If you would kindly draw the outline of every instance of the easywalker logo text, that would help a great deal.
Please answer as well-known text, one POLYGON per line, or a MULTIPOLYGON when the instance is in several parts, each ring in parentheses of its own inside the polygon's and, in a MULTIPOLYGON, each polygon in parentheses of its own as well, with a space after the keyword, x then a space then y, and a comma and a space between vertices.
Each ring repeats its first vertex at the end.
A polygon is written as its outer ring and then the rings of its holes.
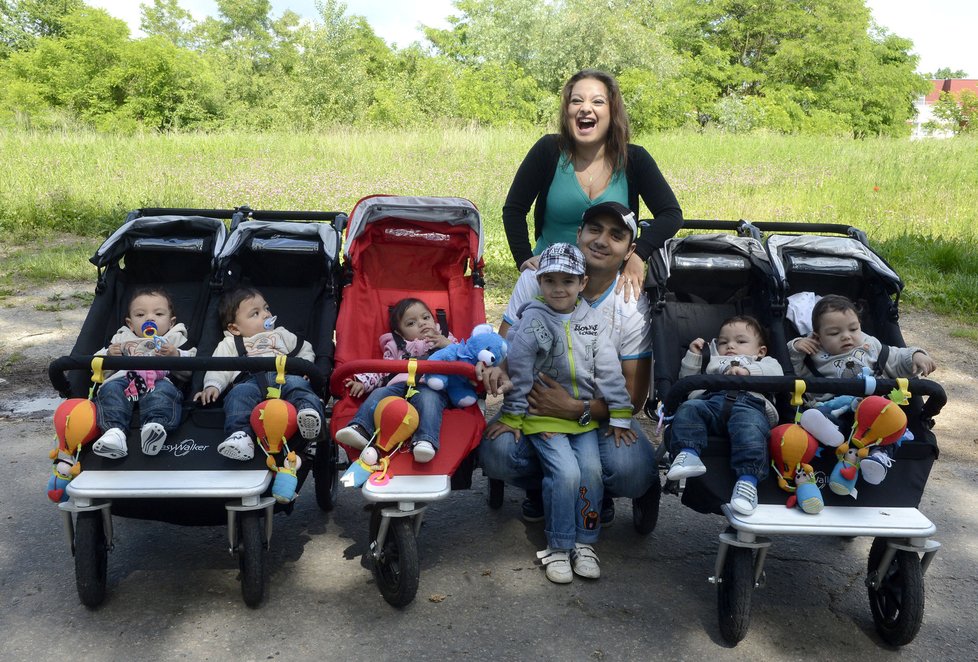
POLYGON ((186 456, 192 452, 202 452, 209 448, 209 445, 199 445, 192 439, 187 439, 175 444, 165 444, 161 450, 172 453, 176 457, 186 456))

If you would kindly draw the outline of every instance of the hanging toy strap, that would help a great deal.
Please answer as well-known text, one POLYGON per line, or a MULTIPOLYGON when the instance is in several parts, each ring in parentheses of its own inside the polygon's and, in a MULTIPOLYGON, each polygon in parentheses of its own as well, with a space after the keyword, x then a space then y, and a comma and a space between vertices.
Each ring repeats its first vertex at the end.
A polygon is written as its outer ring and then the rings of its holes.
POLYGON ((802 397, 806 390, 806 385, 804 380, 795 380, 795 388, 791 400, 791 405, 796 408, 794 423, 800 423, 801 417, 801 408, 803 401, 802 397))
POLYGON ((408 360, 407 384, 408 388, 405 394, 405 399, 409 399, 418 392, 415 386, 416 384, 417 358, 412 358, 408 360))
POLYGON ((91 379, 92 383, 89 390, 88 399, 92 400, 94 396, 94 390, 96 386, 104 383, 105 378, 104 374, 103 365, 104 357, 100 356, 97 356, 92 359, 91 367, 92 371, 92 375, 91 379))
POLYGON ((897 388, 890 395, 890 399, 898 405, 906 405, 909 401, 912 395, 908 387, 910 381, 906 378, 897 378, 897 388))
MULTIPOLYGON (((279 355, 275 357, 276 374, 275 381, 280 386, 285 384, 286 378, 286 372, 285 372, 287 356, 285 355, 279 355)), ((281 397, 281 388, 277 388, 270 385, 266 387, 267 398, 276 399, 281 397)), ((266 373, 260 373, 263 375, 266 373)))
POLYGON ((275 362, 276 366, 276 384, 283 385, 286 381, 286 365, 287 355, 278 355, 275 362))

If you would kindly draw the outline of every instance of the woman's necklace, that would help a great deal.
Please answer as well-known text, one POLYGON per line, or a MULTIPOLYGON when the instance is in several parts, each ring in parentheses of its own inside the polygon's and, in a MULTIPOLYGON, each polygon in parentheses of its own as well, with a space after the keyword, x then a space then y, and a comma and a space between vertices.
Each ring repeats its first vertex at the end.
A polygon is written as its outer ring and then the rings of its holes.
POLYGON ((596 180, 600 186, 606 177, 606 166, 603 160, 594 161, 580 171, 574 171, 581 186, 589 191, 596 180))

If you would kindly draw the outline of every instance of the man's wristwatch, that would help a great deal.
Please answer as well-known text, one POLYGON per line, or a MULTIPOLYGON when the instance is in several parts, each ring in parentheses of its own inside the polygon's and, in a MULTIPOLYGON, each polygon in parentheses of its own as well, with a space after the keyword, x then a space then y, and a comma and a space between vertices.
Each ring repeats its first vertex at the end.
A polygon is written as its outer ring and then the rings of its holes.
POLYGON ((578 421, 579 426, 587 426, 591 421, 590 400, 583 400, 584 406, 584 410, 578 421))

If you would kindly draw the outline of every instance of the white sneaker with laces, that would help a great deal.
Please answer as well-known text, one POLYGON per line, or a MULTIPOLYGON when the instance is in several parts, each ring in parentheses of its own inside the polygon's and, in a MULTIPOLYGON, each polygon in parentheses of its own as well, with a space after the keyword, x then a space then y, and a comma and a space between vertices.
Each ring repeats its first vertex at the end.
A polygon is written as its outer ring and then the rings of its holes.
POLYGON ((412 450, 414 460, 419 463, 426 463, 430 461, 434 458, 436 451, 432 444, 428 441, 422 440, 414 444, 412 450))
POLYGON ((758 497, 756 485, 747 480, 740 479, 735 484, 730 503, 733 509, 737 512, 744 515, 750 515, 754 513, 758 504, 758 497))
POLYGON ((685 478, 697 477, 705 474, 707 470, 701 459, 694 453, 684 450, 679 453, 671 464, 666 476, 667 480, 679 480, 685 478))
POLYGON ((112 428, 107 431, 97 440, 92 444, 92 450, 96 455, 110 459, 120 459, 127 456, 128 452, 126 434, 122 429, 116 428, 112 428))
POLYGON ((571 557, 574 574, 585 578, 596 579, 600 578, 600 571, 599 560, 593 548, 590 544, 576 543, 575 549, 571 551, 571 557))
POLYGON ((242 431, 237 431, 228 436, 217 448, 218 453, 228 458, 243 461, 251 460, 254 455, 254 443, 248 434, 242 431))
POLYGON ((317 411, 311 408, 305 408, 297 412, 297 424, 299 431, 301 437, 306 440, 315 439, 319 435, 321 428, 321 418, 317 411))
POLYGON ((894 460, 883 452, 877 451, 860 461, 860 472, 866 482, 872 485, 879 485, 885 478, 889 469, 892 465, 894 460))
POLYGON ((141 431, 141 448, 143 453, 147 455, 154 456, 158 454, 162 448, 167 438, 167 433, 164 427, 159 423, 153 421, 142 426, 141 431))
POLYGON ((546 568, 546 576, 551 582, 562 584, 571 583, 573 579, 573 572, 571 566, 569 553, 564 550, 552 550, 548 548, 537 553, 537 557, 546 568))

